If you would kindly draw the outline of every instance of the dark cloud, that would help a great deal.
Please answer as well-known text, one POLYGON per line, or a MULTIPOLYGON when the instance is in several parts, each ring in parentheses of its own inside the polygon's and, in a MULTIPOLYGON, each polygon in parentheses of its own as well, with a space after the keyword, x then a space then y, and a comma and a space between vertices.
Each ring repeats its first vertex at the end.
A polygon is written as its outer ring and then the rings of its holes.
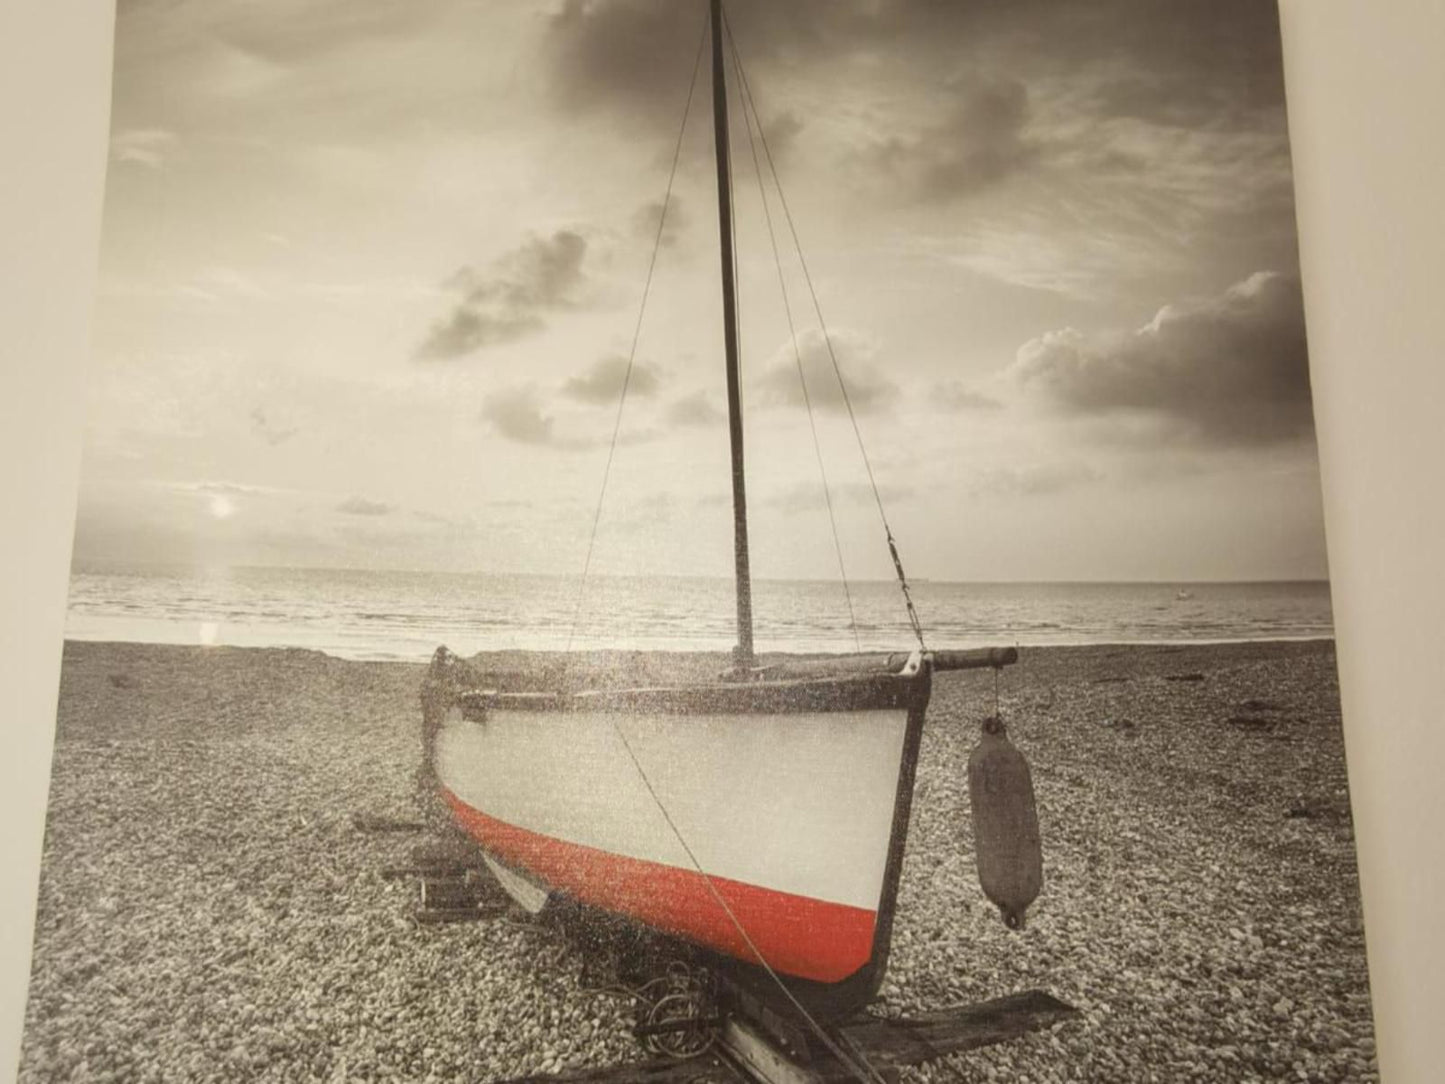
POLYGON ((372 500, 359 496, 352 496, 341 502, 335 507, 337 511, 350 515, 373 517, 389 515, 393 510, 391 506, 385 503, 372 500))
POLYGON ((763 132, 771 149, 775 154, 786 150, 804 129, 804 122, 794 111, 785 109, 764 123, 763 132))
POLYGON ((435 324, 415 354, 421 359, 443 359, 465 355, 492 344, 513 340, 541 328, 545 316, 573 303, 585 280, 583 265, 588 241, 575 231, 561 230, 546 238, 536 237, 494 262, 484 274, 464 266, 446 282, 446 288, 459 297, 451 313, 435 324))
POLYGON ((706 15, 705 6, 640 0, 567 0, 551 22, 559 90, 569 105, 588 107, 613 99, 650 109, 681 105, 667 100, 686 90, 685 78, 691 67, 706 15))
MULTIPOLYGON (((707 20, 707 5, 663 0, 568 0, 552 21, 552 56, 558 89, 567 106, 585 108, 614 105, 675 123, 687 90, 687 81, 707 20)), ((822 41, 835 39, 840 28, 853 28, 868 5, 864 0, 794 0, 781 4, 768 0, 733 0, 726 8, 744 60, 781 54, 792 60, 819 53, 822 41)), ((703 82, 699 92, 706 103, 707 86, 703 82)))
POLYGON ((572 450, 590 446, 591 441, 557 433, 553 416, 545 413, 539 397, 532 387, 506 389, 488 397, 483 405, 482 416, 499 436, 518 443, 572 450))
MULTIPOLYGON (((674 248, 690 226, 690 215, 684 210, 683 201, 675 194, 671 194, 666 207, 666 220, 662 223, 663 229, 661 243, 666 248, 674 248)), ((656 238, 663 209, 663 200, 654 200, 645 204, 634 213, 632 220, 632 228, 635 236, 650 246, 656 238)))
MULTIPOLYGON (((1018 67, 1021 79, 1045 71, 1075 80, 1087 70, 1103 77, 1093 103, 1104 112, 1193 124, 1265 105, 1282 105, 1283 95, 1277 10, 1273 3, 1249 0, 1163 4, 1147 0, 1013 0, 1009 2, 929 0, 732 0, 726 10, 737 44, 750 67, 785 63, 792 70, 815 63, 841 72, 855 58, 877 71, 897 64, 924 65, 942 79, 964 64, 1018 67)), ((589 108, 607 104, 678 109, 705 18, 706 5, 663 0, 569 0, 551 22, 551 56, 568 104, 589 108)))
POLYGON ((702 426, 715 424, 724 420, 727 416, 706 393, 698 391, 680 398, 672 402, 667 408, 666 417, 667 422, 675 426, 702 426))
MULTIPOLYGON (((789 342, 780 348, 758 378, 757 383, 764 403, 770 405, 804 406, 805 400, 798 369, 799 354, 807 387, 807 400, 816 409, 842 411, 846 409, 843 392, 824 336, 815 329, 808 329, 798 337, 798 356, 789 342)), ((899 396, 899 385, 882 372, 875 362, 873 348, 851 332, 836 330, 830 333, 832 349, 847 387, 847 400, 858 413, 888 408, 899 396)))
POLYGON ((1088 335, 1069 329, 1049 333, 1021 347, 1011 373, 1024 386, 1063 411, 1088 416, 1128 413, 1150 415, 1167 422, 1174 434, 1224 444, 1258 445, 1310 435, 1313 426, 1302 298, 1297 277, 1259 271, 1217 297, 1163 307, 1150 323, 1134 332, 1088 335))
POLYGON ((784 162, 792 154, 806 126, 800 116, 791 109, 783 109, 762 123, 762 136, 766 144, 768 154, 773 162, 784 162))
POLYGON ((1101 85, 1091 104, 1101 115, 1134 118, 1154 124, 1182 127, 1237 126, 1252 123, 1252 115, 1262 110, 1282 112, 1285 97, 1277 5, 1247 0, 1232 0, 1216 4, 1102 6, 1094 13, 1074 13, 1075 49, 1119 73, 1101 85))
POLYGON ((957 59, 961 50, 976 43, 978 58, 994 57, 1018 67, 1025 82, 1039 73, 1061 77, 1088 94, 1087 110, 1101 116, 1130 116, 1168 124, 1217 125, 1259 108, 1282 107, 1284 94, 1277 6, 1265 0, 1213 0, 1207 3, 1157 3, 1150 0, 1020 0, 962 3, 946 0, 884 0, 878 5, 877 32, 887 31, 894 43, 927 52, 928 41, 957 59))
POLYGON ((949 104, 942 118, 911 134, 892 134, 874 145, 865 152, 873 168, 922 200, 946 200, 975 192, 1005 179, 1037 158, 1038 147, 1027 140, 1024 132, 1029 118, 1028 90, 1022 82, 1008 78, 975 76, 955 82, 949 89, 949 104))
MULTIPOLYGON (((789 0, 732 0, 728 15, 776 155, 805 140, 808 159, 846 179, 855 199, 927 209, 998 190, 1024 178, 1037 182, 1040 206, 1069 206, 1089 227, 1148 233, 1151 238, 1187 237, 1196 246, 1222 244, 1222 232, 1256 242, 1255 266, 1287 266, 1293 226, 1277 12, 1270 0, 1164 3, 1147 0, 789 0), (809 125, 798 140, 799 117, 809 125)), ((705 6, 658 0, 576 0, 553 19, 546 44, 550 68, 569 110, 606 110, 666 129, 677 123, 705 6)))
POLYGON ((659 378, 656 370, 645 363, 635 362, 628 377, 628 359, 618 354, 600 360, 583 373, 570 379, 563 385, 562 393, 572 399, 591 404, 616 403, 626 378, 629 395, 648 397, 656 393, 659 383, 659 378))
POLYGON ((552 443, 554 438, 554 425, 552 417, 543 414, 540 402, 534 390, 528 387, 504 391, 488 397, 483 406, 482 415, 499 435, 519 443, 545 445, 552 443))

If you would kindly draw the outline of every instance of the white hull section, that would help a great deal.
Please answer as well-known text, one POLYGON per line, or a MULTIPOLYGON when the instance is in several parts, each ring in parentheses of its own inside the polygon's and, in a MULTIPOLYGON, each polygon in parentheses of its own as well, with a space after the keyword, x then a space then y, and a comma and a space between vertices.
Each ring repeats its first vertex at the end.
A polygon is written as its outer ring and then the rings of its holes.
POLYGON ((467 807, 528 833, 608 854, 692 872, 698 864, 707 875, 776 892, 876 912, 883 889, 908 713, 900 709, 802 714, 631 714, 579 711, 561 712, 488 709, 484 721, 466 721, 454 710, 438 734, 435 765, 441 784, 467 807), (623 734, 645 773, 646 783, 627 750, 623 734))

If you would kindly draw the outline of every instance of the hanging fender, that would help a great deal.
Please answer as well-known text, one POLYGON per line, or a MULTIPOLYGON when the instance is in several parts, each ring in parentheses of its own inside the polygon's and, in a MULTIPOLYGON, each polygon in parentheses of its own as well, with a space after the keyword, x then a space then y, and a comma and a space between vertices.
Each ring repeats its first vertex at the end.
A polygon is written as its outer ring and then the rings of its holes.
POLYGON ((970 757, 967 771, 974 829, 976 862, 980 883, 987 898, 998 907, 1009 929, 1021 929, 1026 911, 1042 888, 1042 858, 1040 834, 1030 771, 1025 757, 1009 740, 1002 719, 992 715, 983 721, 981 738, 970 757))

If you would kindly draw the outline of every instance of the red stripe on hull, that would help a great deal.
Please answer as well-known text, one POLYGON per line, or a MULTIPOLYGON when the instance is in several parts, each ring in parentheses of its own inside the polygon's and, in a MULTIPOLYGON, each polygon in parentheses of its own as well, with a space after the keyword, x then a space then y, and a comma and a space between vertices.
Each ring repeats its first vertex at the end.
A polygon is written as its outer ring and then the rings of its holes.
POLYGON ((862 968, 872 956, 876 912, 772 890, 719 877, 705 878, 698 872, 624 856, 552 838, 500 821, 475 809, 444 788, 443 792, 459 823, 493 854, 583 902, 610 911, 749 963, 758 961, 707 885, 709 879, 769 966, 780 973, 825 983, 841 982, 862 968))

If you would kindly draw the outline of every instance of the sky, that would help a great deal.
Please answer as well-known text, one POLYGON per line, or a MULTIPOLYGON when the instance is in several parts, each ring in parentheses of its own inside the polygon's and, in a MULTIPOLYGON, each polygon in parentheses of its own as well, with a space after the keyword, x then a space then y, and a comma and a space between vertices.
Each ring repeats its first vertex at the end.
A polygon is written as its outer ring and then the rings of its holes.
MULTIPOLYGON (((119 0, 111 140, 75 561, 578 573, 596 515, 595 572, 730 576, 732 539, 710 90, 703 71, 682 124, 707 14, 702 0, 572 0, 544 3, 119 0)), ((1326 568, 1277 22, 1272 2, 728 0, 728 20, 754 108, 731 102, 752 567, 759 578, 836 578, 887 578, 892 572, 868 467, 910 575, 951 580, 1170 580, 1323 578, 1326 568), (841 369, 868 459, 864 465, 829 356, 841 369), (795 230, 818 301, 819 323, 791 234, 795 230)))

